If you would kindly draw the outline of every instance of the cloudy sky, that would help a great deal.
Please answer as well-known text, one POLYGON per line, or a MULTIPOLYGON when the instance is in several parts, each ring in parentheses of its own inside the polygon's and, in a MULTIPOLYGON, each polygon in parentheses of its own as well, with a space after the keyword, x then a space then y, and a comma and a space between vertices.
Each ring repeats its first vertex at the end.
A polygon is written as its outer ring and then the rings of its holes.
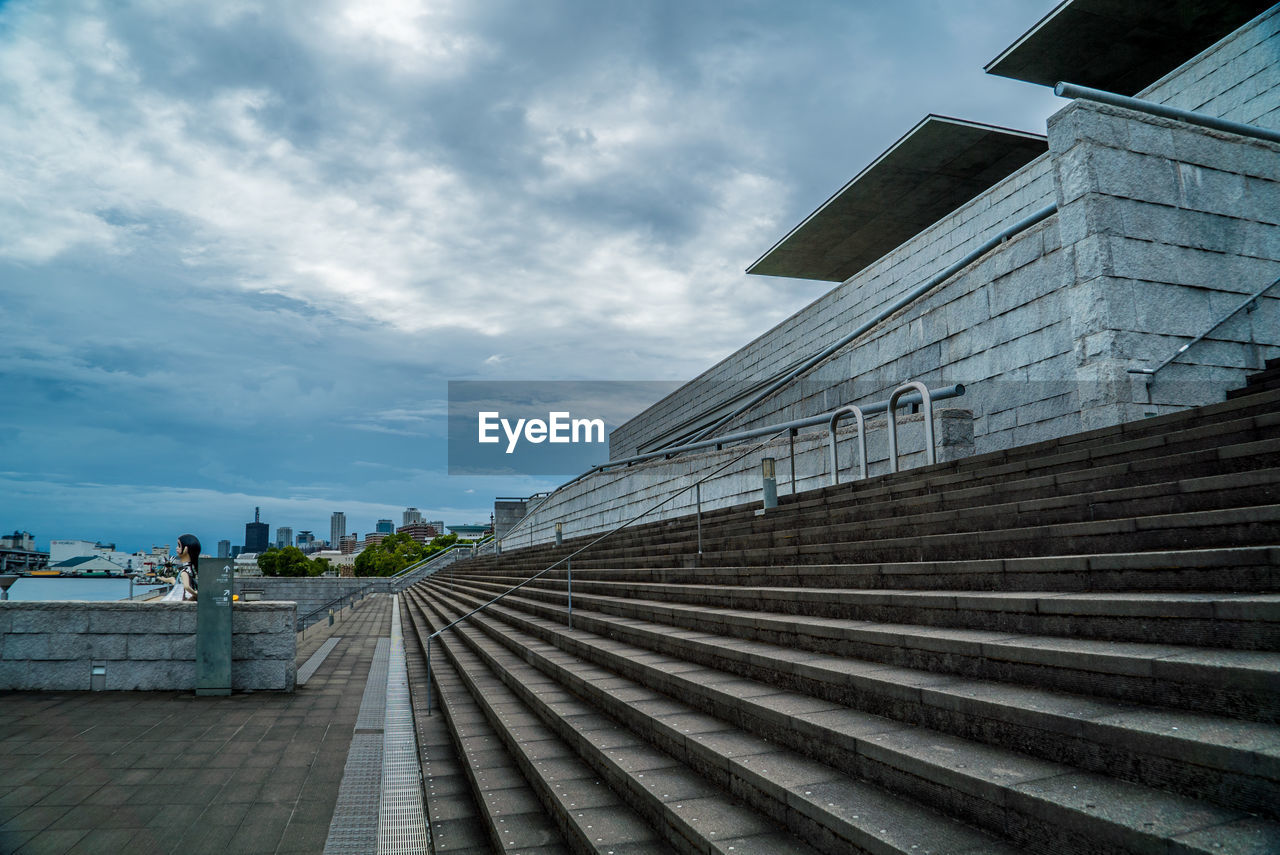
POLYGON ((523 495, 553 486, 549 479, 447 476, 444 421, 447 380, 679 380, 691 377, 823 293, 824 284, 746 276, 743 268, 929 111, 1042 132, 1045 117, 1060 105, 1043 89, 983 75, 980 68, 1055 4, 1050 0, 797 0, 782 2, 671 0, 226 0, 216 3, 0 0, 0 530, 31 530, 43 549, 51 538, 109 539, 130 550, 172 541, 182 530, 239 544, 256 505, 267 522, 327 534, 329 512, 342 509, 358 533, 412 505, 451 524, 487 520, 494 495, 523 495))

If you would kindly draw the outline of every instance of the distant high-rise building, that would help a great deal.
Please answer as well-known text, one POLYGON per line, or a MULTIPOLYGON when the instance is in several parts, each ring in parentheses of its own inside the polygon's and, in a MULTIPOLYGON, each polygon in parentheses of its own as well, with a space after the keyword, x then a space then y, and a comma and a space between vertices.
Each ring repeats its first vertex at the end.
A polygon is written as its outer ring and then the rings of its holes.
POLYGON ((276 537, 275 544, 278 548, 282 548, 293 545, 293 531, 291 527, 287 526, 279 526, 276 530, 276 537))
POLYGON ((331 516, 331 526, 329 543, 333 548, 340 544, 342 538, 346 533, 346 518, 344 512, 334 512, 331 516))
POLYGON ((295 539, 296 546, 304 552, 311 552, 317 550, 316 540, 312 532, 308 530, 303 530, 298 533, 295 539))
POLYGON ((341 535, 338 546, 341 553, 345 555, 355 553, 357 549, 359 538, 357 533, 341 535))
POLYGON ((375 529, 375 533, 392 534, 395 530, 393 521, 389 519, 378 519, 375 529))
POLYGON ((446 529, 443 521, 424 521, 426 525, 427 525, 434 529, 436 536, 442 535, 446 533, 446 529))
POLYGON ((231 557, 231 545, 230 540, 219 540, 217 544, 217 558, 224 558, 231 557))
POLYGON ((237 545, 231 547, 230 552, 230 557, 234 558, 239 556, 244 551, 242 547, 237 545))
POLYGON ((403 513, 403 521, 402 525, 407 526, 413 524, 422 522, 422 514, 416 507, 408 507, 403 513))
POLYGON ((432 525, 424 522, 419 521, 402 526, 397 529, 397 534, 407 534, 416 541, 424 544, 429 542, 441 532, 432 525))
POLYGON ((371 532, 366 537, 364 544, 365 548, 371 547, 381 543, 388 535, 387 533, 379 532, 371 532))
POLYGON ((255 520, 251 523, 246 523, 246 530, 244 548, 243 552, 256 553, 266 552, 269 542, 269 525, 260 521, 260 509, 255 506, 255 520))

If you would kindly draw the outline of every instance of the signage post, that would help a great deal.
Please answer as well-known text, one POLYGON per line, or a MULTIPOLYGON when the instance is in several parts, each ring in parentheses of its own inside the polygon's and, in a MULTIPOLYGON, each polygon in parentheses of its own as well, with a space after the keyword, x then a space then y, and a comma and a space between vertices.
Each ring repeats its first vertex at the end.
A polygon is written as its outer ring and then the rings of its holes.
POLYGON ((196 694, 202 696, 230 695, 231 690, 232 604, 233 573, 232 558, 201 558, 199 565, 196 646, 196 694))

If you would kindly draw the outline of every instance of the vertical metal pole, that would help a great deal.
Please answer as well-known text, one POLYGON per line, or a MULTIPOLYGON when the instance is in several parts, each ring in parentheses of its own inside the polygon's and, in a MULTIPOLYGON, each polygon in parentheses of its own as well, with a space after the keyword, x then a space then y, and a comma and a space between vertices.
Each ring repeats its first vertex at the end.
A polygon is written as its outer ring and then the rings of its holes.
POLYGON ((763 506, 765 510, 776 508, 777 504, 776 469, 776 462, 774 458, 767 457, 762 459, 762 472, 763 506))
POLYGON ((428 636, 426 642, 426 683, 427 705, 427 715, 431 717, 432 711, 432 681, 431 658, 431 636, 428 636))
POLYGON ((563 526, 562 522, 555 522, 555 544, 558 548, 563 545, 563 526))
POLYGON ((568 603, 568 628, 572 631, 573 625, 572 590, 572 563, 570 558, 567 562, 567 581, 568 603))
POLYGON ((795 495, 797 491, 796 480, 795 457, 795 438, 797 433, 797 429, 793 428, 788 431, 789 435, 790 455, 790 491, 791 495, 795 495))
POLYGON ((702 530, 701 521, 701 484, 700 482, 695 486, 696 494, 696 502, 697 508, 696 512, 697 526, 698 556, 702 556, 703 552, 702 530))

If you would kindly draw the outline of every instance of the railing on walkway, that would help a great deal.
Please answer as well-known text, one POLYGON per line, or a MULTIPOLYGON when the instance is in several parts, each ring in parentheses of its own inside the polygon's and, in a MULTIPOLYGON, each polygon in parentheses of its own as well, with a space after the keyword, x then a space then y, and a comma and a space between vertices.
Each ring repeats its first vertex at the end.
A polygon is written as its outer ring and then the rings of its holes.
POLYGON ((424 559, 387 578, 392 591, 399 592, 456 561, 472 557, 493 541, 494 536, 490 535, 477 541, 457 542, 428 556, 424 559))
MULTIPOLYGON (((932 392, 920 381, 910 381, 895 388, 887 400, 859 408, 855 406, 841 408, 834 413, 770 426, 691 445, 705 447, 764 436, 770 431, 763 441, 716 467, 698 479, 597 537, 590 542, 430 634, 425 638, 427 683, 427 715, 432 713, 432 685, 431 654, 432 642, 436 637, 562 565, 566 566, 567 618, 569 630, 573 628, 572 583, 572 559, 691 490, 696 490, 698 553, 702 555, 701 510, 701 485, 724 470, 766 447, 769 443, 785 434, 793 438, 798 427, 826 424, 831 432, 833 478, 836 468, 834 440, 838 414, 851 410, 857 413, 863 443, 862 472, 865 476, 865 414, 887 412, 889 424, 890 467, 892 472, 898 472, 896 429, 896 408, 916 403, 924 403, 926 457, 929 464, 936 463, 932 401, 939 398, 949 398, 964 395, 965 388, 959 384, 932 392)), ((673 450, 643 454, 629 460, 671 456, 673 450)), ((615 461, 605 466, 624 465, 625 461, 615 461)), ((792 445, 793 475, 794 479, 794 443, 792 445)))
POLYGON ((1128 369, 1128 373, 1143 375, 1152 378, 1163 368, 1175 361, 1193 347, 1212 333, 1228 320, 1243 310, 1253 311, 1258 301, 1267 291, 1280 284, 1280 278, 1277 278, 1245 298, 1242 302, 1220 317, 1203 332, 1181 347, 1170 356, 1153 368, 1134 368, 1128 369))
MULTIPOLYGON (((589 476, 612 468, 628 466, 649 460, 661 458, 668 459, 682 453, 714 448, 718 450, 724 447, 781 431, 786 431, 790 440, 790 452, 791 472, 795 472, 795 457, 794 440, 801 429, 826 425, 830 430, 831 418, 846 407, 839 410, 810 417, 772 424, 714 438, 686 443, 679 446, 648 452, 595 465, 585 472, 566 482, 557 489, 561 490, 589 476)), ((933 401, 951 399, 965 394, 965 385, 954 384, 937 389, 925 391, 933 401)), ((896 402, 898 406, 917 405, 925 401, 917 386, 906 384, 911 388, 902 394, 896 402)), ((890 402, 886 400, 860 407, 864 417, 888 411, 890 402)), ((508 538, 532 518, 532 511, 504 535, 502 541, 508 538)), ((530 532, 530 545, 532 546, 532 532, 530 532)), ((495 540, 499 552, 501 545, 495 540)), ((897 472, 895 460, 893 471, 897 472)), ((928 431, 932 433, 931 422, 928 431)))
POLYGON ((326 617, 330 609, 339 610, 348 604, 352 604, 368 595, 375 586, 372 581, 357 589, 349 592, 322 605, 305 614, 298 617, 295 627, 295 632, 300 632, 313 625, 326 617))

